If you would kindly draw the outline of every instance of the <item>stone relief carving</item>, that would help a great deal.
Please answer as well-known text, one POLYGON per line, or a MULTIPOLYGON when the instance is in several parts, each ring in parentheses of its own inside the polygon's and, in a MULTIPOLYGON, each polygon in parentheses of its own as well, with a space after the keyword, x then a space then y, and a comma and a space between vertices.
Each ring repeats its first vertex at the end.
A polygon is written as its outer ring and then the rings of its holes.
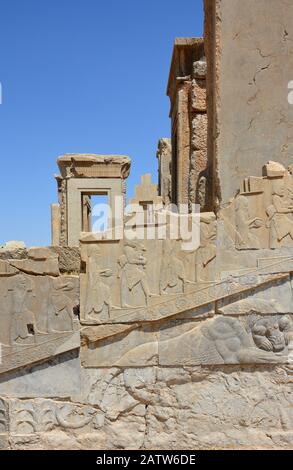
POLYGON ((87 323, 109 323, 118 321, 122 318, 127 322, 127 316, 133 311, 143 308, 147 309, 159 304, 160 298, 164 298, 185 292, 185 286, 195 284, 187 278, 194 276, 195 269, 191 258, 181 251, 181 242, 177 240, 126 240, 122 242, 111 242, 107 243, 101 242, 89 243, 83 241, 83 256, 86 273, 81 275, 81 319, 87 323))
POLYGON ((235 213, 236 235, 236 246, 238 249, 247 248, 260 248, 260 242, 256 236, 252 233, 252 229, 256 229, 263 226, 263 221, 261 218, 255 217, 251 219, 249 213, 249 206, 247 197, 241 195, 236 198, 235 203, 235 213))
POLYGON ((249 322, 254 342, 257 347, 265 351, 279 352, 285 350, 289 346, 293 339, 293 324, 292 319, 288 314, 283 316, 273 316, 262 318, 252 317, 249 322))
POLYGON ((288 315, 268 316, 264 317, 251 315, 236 317, 217 315, 218 316, 204 315, 196 321, 188 320, 181 322, 174 320, 164 324, 159 323, 147 328, 118 325, 115 331, 111 328, 109 332, 105 330, 91 330, 86 333, 86 341, 82 350, 82 363, 84 367, 93 367, 99 365, 105 367, 142 367, 147 365, 156 364, 165 366, 188 365, 252 364, 268 364, 287 363, 293 348, 293 329, 292 317, 288 315), (107 341, 108 336, 112 336, 112 342, 107 341))
POLYGON ((244 446, 271 449, 272 444, 279 448, 286 448, 290 439, 293 420, 292 407, 292 378, 286 372, 286 366, 282 365, 274 367, 252 366, 241 367, 230 365, 228 371, 218 367, 161 367, 155 366, 140 368, 105 368, 83 370, 83 382, 85 386, 81 396, 88 405, 72 402, 43 399, 29 400, 10 400, 11 422, 10 442, 14 448, 46 448, 49 440, 53 448, 84 448, 84 443, 92 449, 157 447, 159 434, 161 448, 171 447, 174 442, 174 434, 179 436, 185 449, 192 447, 195 439, 212 449, 221 445, 228 447, 235 445, 235 438, 240 439, 244 446), (34 408, 51 410, 36 433, 32 431, 32 426, 26 424, 15 426, 15 409, 27 408, 33 402, 34 408), (74 424, 90 418, 91 409, 96 411, 91 422, 83 427, 74 429, 74 424), (65 426, 59 425, 55 414, 57 409, 62 415, 61 421, 65 426), (76 412, 80 417, 72 418, 70 412, 76 412), (182 420, 185 424, 182 431, 182 420))
MULTIPOLYGON (((255 167, 253 152, 243 159, 247 142, 255 132, 259 111, 254 86, 248 104, 252 110, 245 136, 237 143, 237 133, 230 132, 232 111, 221 130, 219 125, 225 111, 221 78, 217 72, 224 70, 223 49, 227 40, 233 36, 236 49, 250 50, 238 22, 232 35, 229 28, 228 8, 221 3, 206 0, 206 39, 178 38, 175 43, 168 87, 171 102, 172 138, 160 140, 158 155, 160 161, 159 186, 152 184, 151 175, 144 175, 131 201, 141 207, 142 219, 129 226, 147 231, 145 220, 155 229, 165 227, 161 208, 154 209, 155 204, 162 206, 174 201, 200 204, 200 246, 183 252, 179 233, 176 240, 157 239, 140 241, 112 240, 112 230, 100 235, 90 232, 90 194, 106 191, 111 202, 116 194, 126 199, 126 179, 131 168, 128 157, 68 154, 58 159, 61 176, 57 176, 59 200, 55 215, 58 231, 56 238, 64 247, 73 244, 78 255, 74 270, 60 269, 60 259, 48 248, 19 249, 17 254, 0 259, 0 340, 1 352, 0 371, 2 384, 0 403, 0 450, 6 439, 9 447, 44 446, 101 446, 123 449, 134 446, 140 449, 180 445, 184 448, 253 445, 260 448, 274 446, 287 447, 292 445, 293 413, 292 383, 293 323, 293 164, 287 169, 280 163, 269 161, 263 169, 263 177, 246 177, 241 188, 235 190, 235 182, 246 170, 239 160, 255 167), (206 119, 207 89, 217 114, 206 119), (225 157, 225 133, 236 136, 225 157), (62 391, 59 383, 73 376, 78 378, 62 391), (204 50, 209 51, 209 62, 215 64, 207 74, 204 50), (57 385, 46 388, 53 374, 59 375, 57 385), (81 320, 81 354, 77 315, 80 307, 81 320), (79 233, 81 229, 82 262, 80 267, 79 233), (89 211, 79 221, 81 205, 89 211), (233 158, 239 161, 228 175, 233 158), (216 215, 203 211, 216 207, 216 215), (59 275, 75 271, 76 276, 59 275), (212 139, 206 139, 207 130, 212 139)), ((255 60, 267 81, 281 68, 277 66, 280 43, 278 38, 272 64, 265 64, 267 55, 255 49, 255 60)), ((289 28, 280 19, 286 8, 279 5, 276 17, 283 41, 283 52, 291 46, 289 28)), ((289 160, 291 141, 284 134, 280 160, 289 160)), ((262 146, 259 134, 255 148, 255 161, 261 161, 268 146, 262 146)), ((277 106, 278 95, 271 110, 281 113, 281 133, 286 134, 286 120, 277 106)), ((265 44, 267 39, 262 32, 254 38, 258 44, 265 44)), ((269 122, 261 118, 262 129, 265 133, 269 122)), ((259 85, 253 70, 251 84, 259 85)), ((274 25, 268 34, 273 38, 274 25)))
POLYGON ((200 235, 201 236, 200 245, 196 257, 197 279, 198 281, 215 280, 216 278, 215 268, 216 256, 216 247, 217 227, 215 217, 213 213, 206 213, 201 216, 200 235))
POLYGON ((8 431, 8 424, 9 420, 8 413, 8 407, 6 402, 2 399, 0 399, 0 434, 5 433, 8 431))
POLYGON ((159 363, 163 365, 190 364, 246 364, 269 363, 282 363, 287 361, 287 355, 274 354, 274 352, 262 350, 254 345, 250 334, 246 329, 242 322, 235 318, 227 317, 218 317, 207 321, 176 338, 172 338, 166 341, 161 341, 159 345, 159 363))
POLYGON ((70 430, 96 429, 100 426, 99 422, 102 415, 100 411, 92 407, 69 403, 56 402, 51 400, 41 400, 29 401, 11 400, 11 432, 14 434, 27 434, 39 432, 49 432, 55 429, 70 430))
POLYGON ((1 283, 0 292, 4 299, 2 306, 0 318, 0 340, 5 347, 14 347, 38 343, 41 336, 53 332, 73 331, 73 307, 78 304, 78 278, 74 278, 74 282, 69 280, 67 276, 59 277, 58 256, 46 248, 30 248, 25 259, 10 259, 1 262, 1 283), (66 282, 67 290, 72 292, 66 296, 66 282), (69 297, 75 297, 75 302, 69 297), (64 319, 67 314, 68 320, 64 319), (71 281, 71 288, 68 287, 71 281), (51 277, 47 273, 52 273, 51 277))
POLYGON ((51 297, 52 314, 53 318, 50 318, 49 312, 51 311, 49 307, 48 311, 48 331, 54 332, 69 331, 73 331, 76 318, 74 313, 79 304, 79 298, 76 283, 76 278, 63 276, 55 279, 51 278, 51 290, 52 294, 51 297))
MULTIPOLYGON (((42 360, 51 356, 79 347, 78 320, 74 313, 79 302, 78 297, 78 278, 74 276, 48 276, 46 266, 43 274, 27 274, 16 268, 1 278, 0 292, 3 299, 0 318, 0 341, 2 345, 2 361, 0 365, 0 373, 42 360)), ((48 252, 44 249, 31 249, 29 252, 30 272, 38 272, 41 266, 39 262, 46 262, 48 252)), ((20 261, 25 263, 26 259, 20 261)), ((14 265, 18 265, 17 260, 14 265)))
POLYGON ((35 340, 35 333, 37 332, 35 316, 33 312, 28 308, 30 295, 35 295, 33 292, 33 285, 31 279, 28 278, 20 274, 14 278, 8 290, 11 294, 11 310, 10 339, 9 344, 18 343, 18 342, 23 343, 31 340, 31 339, 35 340))
MULTIPOLYGON (((172 321, 165 330, 165 326, 157 326, 157 329, 153 329, 152 335, 148 336, 143 331, 133 330, 125 335, 116 337, 115 349, 102 340, 96 344, 97 350, 91 349, 84 350, 82 354, 84 367, 92 367, 99 364, 105 367, 142 367, 147 365, 156 364, 167 366, 186 365, 184 366, 203 365, 240 364, 275 364, 288 362, 288 349, 285 345, 284 335, 282 335, 282 347, 277 345, 279 340, 275 330, 271 329, 268 338, 269 343, 276 345, 272 348, 264 349, 265 341, 262 343, 256 340, 256 334, 260 330, 255 328, 250 330, 248 316, 241 320, 237 318, 219 316, 214 318, 203 320, 199 322, 186 322, 182 324, 172 321)), ((292 337, 292 329, 285 333, 292 337)), ((286 320, 280 319, 280 324, 286 320)))
POLYGON ((178 251, 179 245, 177 241, 165 240, 163 247, 163 253, 161 266, 160 283, 160 294, 175 294, 184 292, 185 285, 187 281, 186 276, 184 264, 182 260, 178 256, 178 251))
MULTIPOLYGON (((77 304, 76 293, 76 278, 71 277, 49 278, 51 277, 41 279, 29 277, 23 274, 18 274, 9 281, 6 297, 9 312, 10 326, 9 344, 29 344, 37 341, 37 337, 51 333, 70 332, 74 331, 74 325, 76 321, 74 314, 74 309, 77 304), (42 296, 43 290, 50 294, 44 299, 42 296)), ((5 329, 4 319, 0 320, 5 329)))
MULTIPOLYGON (((292 300, 289 273, 284 271, 292 267, 287 258, 273 262, 260 263, 260 267, 244 273, 227 276, 224 280, 194 291, 187 290, 176 294, 162 294, 156 302, 148 307, 130 310, 126 314, 123 310, 113 321, 116 325, 116 330, 110 325, 103 325, 104 330, 89 330, 86 341, 83 345, 82 362, 85 367, 93 367, 99 364, 104 367, 117 366, 144 366, 148 364, 175 365, 186 364, 197 365, 211 364, 282 363, 287 361, 288 356, 292 350, 292 320, 290 315, 272 315, 273 311, 289 312, 292 300), (179 319, 181 313, 184 323, 178 321, 174 329, 176 338, 165 339, 164 328, 162 321, 175 316, 179 319), (283 348, 274 347, 268 348, 261 347, 260 335, 264 345, 269 341, 274 342, 274 331, 276 338, 282 339, 283 348), (180 325, 188 324, 188 320, 197 319, 196 324, 189 323, 189 329, 180 335, 180 325), (148 333, 139 327, 141 321, 148 322, 151 329, 148 333), (275 304, 272 299, 283 297, 283 306, 275 304), (267 317, 251 315, 255 310, 263 313, 267 317), (204 320, 215 316, 215 312, 222 315, 217 316, 212 320, 204 320), (130 327, 130 322, 138 322, 135 326, 130 327), (126 326, 118 322, 129 322, 126 326), (259 328, 264 332, 257 335, 259 328), (162 302, 163 297, 167 297, 166 301, 162 302), (172 358, 172 350, 176 356, 172 358), (268 274, 274 271, 278 274, 268 274), (106 339, 112 337, 111 342, 106 339)), ((180 263, 180 270, 176 268, 176 264, 172 261, 175 266, 174 272, 166 265, 167 272, 166 279, 174 279, 172 286, 178 287, 176 283, 184 278, 182 273, 184 265, 180 263)), ((179 256, 173 250, 172 255, 179 256)), ((172 256, 165 257, 172 260, 172 256)))
POLYGON ((128 241, 124 247, 124 254, 120 256, 119 261, 120 268, 121 292, 121 304, 122 308, 145 306, 149 305, 149 300, 151 296, 147 276, 145 270, 147 262, 146 249, 142 243, 128 241))
POLYGON ((264 177, 250 177, 245 179, 239 193, 232 201, 228 207, 222 208, 220 212, 220 219, 224 220, 225 233, 233 242, 237 250, 245 250, 269 248, 273 249, 287 247, 293 247, 293 179, 292 174, 281 165, 274 162, 269 162, 263 169, 264 177))
MULTIPOLYGON (((115 298, 108 318, 88 322, 86 317, 82 316, 82 322, 92 324, 146 321, 155 321, 200 308, 211 303, 231 298, 236 295, 252 293, 255 289, 264 288, 287 280, 292 260, 287 258, 278 260, 273 263, 266 263, 258 269, 252 269, 250 274, 246 270, 245 275, 231 276, 219 281, 210 283, 190 281, 193 264, 189 261, 198 260, 199 251, 202 257, 202 262, 206 262, 208 268, 214 268, 215 258, 215 246, 210 242, 194 253, 195 257, 182 253, 176 248, 169 257, 163 255, 165 242, 160 242, 161 251, 145 248, 145 243, 128 247, 128 259, 121 243, 119 247, 119 254, 115 254, 111 264, 110 248, 108 248, 108 256, 107 266, 110 266, 114 275, 110 276, 111 284, 109 283, 111 294, 115 298), (152 292, 154 284, 162 290, 156 292, 152 292), (135 287, 136 291, 131 291, 131 286, 135 287), (129 268, 125 269, 129 262, 129 268), (270 274, 272 270, 275 274, 270 274), (162 254, 158 257, 158 253, 162 254)), ((86 297, 87 292, 91 295, 91 289, 87 290, 87 283, 82 282, 82 305, 89 301, 86 297)), ((199 268, 197 263, 197 277, 199 268)), ((84 275, 84 282, 88 275, 84 275)), ((210 233, 214 236, 212 228, 210 233)), ((99 267, 106 270, 105 266, 99 267)), ((254 309, 248 308, 248 312, 254 309)), ((172 245, 174 241, 169 246, 169 250, 172 245)))
POLYGON ((289 243, 293 241, 293 192, 288 186, 287 188, 284 181, 274 181, 272 187, 272 204, 266 208, 266 213, 268 217, 267 226, 269 229, 270 248, 276 248, 281 245, 285 239, 289 243))
POLYGON ((109 286, 104 283, 103 279, 112 275, 111 269, 101 269, 100 264, 100 260, 101 254, 97 246, 92 246, 88 254, 87 277, 87 289, 86 296, 85 313, 87 317, 96 316, 100 316, 101 320, 109 320, 110 316, 111 302, 111 294, 109 286))

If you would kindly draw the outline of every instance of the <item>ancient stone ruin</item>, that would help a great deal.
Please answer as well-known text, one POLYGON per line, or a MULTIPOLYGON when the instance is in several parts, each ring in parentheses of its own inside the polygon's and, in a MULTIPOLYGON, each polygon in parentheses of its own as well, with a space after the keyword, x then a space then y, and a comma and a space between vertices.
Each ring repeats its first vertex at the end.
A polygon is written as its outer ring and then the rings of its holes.
POLYGON ((170 98, 171 138, 160 138, 157 154, 159 172, 158 185, 153 183, 150 175, 143 175, 131 202, 126 199, 126 185, 132 162, 127 156, 66 154, 58 158, 59 173, 57 177, 58 203, 52 205, 52 246, 31 248, 10 244, 0 250, 0 335, 1 351, 0 374, 0 449, 170 449, 293 448, 293 442, 293 145, 293 108, 288 99, 288 84, 293 77, 293 35, 292 2, 269 0, 205 0, 205 38, 176 38, 166 93, 170 98), (105 230, 94 231, 93 200, 100 195, 108 199, 109 211, 105 230), (183 215, 174 211, 175 204, 187 208, 183 215))

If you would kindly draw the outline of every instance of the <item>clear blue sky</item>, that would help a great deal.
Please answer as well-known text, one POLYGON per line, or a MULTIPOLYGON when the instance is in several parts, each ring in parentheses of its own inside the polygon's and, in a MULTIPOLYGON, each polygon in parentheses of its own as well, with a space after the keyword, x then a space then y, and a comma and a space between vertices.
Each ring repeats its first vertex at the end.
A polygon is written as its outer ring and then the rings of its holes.
POLYGON ((1 157, 0 188, 0 244, 8 240, 24 240, 28 246, 50 244, 50 203, 57 200, 56 185, 53 175, 57 172, 56 157, 64 153, 113 153, 129 155, 132 159, 132 170, 128 182, 128 195, 132 194, 134 186, 139 182, 140 174, 151 172, 155 181, 157 176, 156 146, 159 138, 170 136, 169 101, 165 94, 174 37, 179 36, 201 36, 203 31, 203 0, 2 0, 0 23, 0 78, 3 94, 3 102, 0 106, 0 153, 1 157))

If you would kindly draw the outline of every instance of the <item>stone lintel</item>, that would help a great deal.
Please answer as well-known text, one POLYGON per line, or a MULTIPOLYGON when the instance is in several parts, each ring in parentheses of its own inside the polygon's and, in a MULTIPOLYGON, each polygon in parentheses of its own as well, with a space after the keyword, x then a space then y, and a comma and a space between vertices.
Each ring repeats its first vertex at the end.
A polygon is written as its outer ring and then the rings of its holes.
POLYGON ((109 155, 87 154, 66 154, 59 157, 57 161, 61 174, 63 178, 75 177, 84 178, 122 178, 124 179, 128 177, 130 170, 131 161, 128 156, 120 155, 109 155))

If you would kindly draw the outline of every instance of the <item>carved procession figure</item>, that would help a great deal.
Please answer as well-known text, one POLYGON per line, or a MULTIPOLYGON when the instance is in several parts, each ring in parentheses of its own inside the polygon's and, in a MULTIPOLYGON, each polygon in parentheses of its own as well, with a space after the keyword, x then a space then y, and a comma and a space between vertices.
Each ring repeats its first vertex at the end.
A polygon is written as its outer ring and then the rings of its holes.
POLYGON ((278 182, 273 183, 272 200, 272 204, 267 208, 266 212, 268 217, 267 226, 270 230, 270 248, 275 248, 279 247, 285 238, 290 237, 292 243, 293 238, 293 220, 292 216, 293 212, 293 202, 292 198, 293 194, 285 186, 283 182, 278 182))
POLYGON ((74 283, 71 281, 66 281, 58 278, 52 280, 52 286, 51 305, 52 315, 49 317, 48 315, 49 330, 58 332, 63 331, 73 331, 74 327, 73 320, 74 322, 74 309, 75 305, 74 301, 70 298, 69 294, 74 291, 74 283))
POLYGON ((111 301, 111 292, 109 287, 103 280, 104 277, 110 277, 113 272, 109 269, 101 269, 99 261, 99 252, 96 246, 89 249, 87 267, 87 286, 85 312, 87 317, 92 317, 101 321, 110 319, 110 312, 112 304, 111 301))
POLYGON ((235 205, 235 214, 236 236, 236 247, 239 249, 256 248, 260 248, 260 242, 256 236, 251 232, 251 229, 256 229, 262 227, 263 223, 262 219, 257 217, 251 218, 249 212, 249 206, 247 197, 241 195, 236 198, 235 205))
POLYGON ((160 282, 160 294, 183 293, 186 280, 184 264, 183 261, 178 258, 177 253, 178 246, 180 242, 176 240, 173 244, 171 240, 166 240, 164 250, 162 261, 161 269, 160 282))
POLYGON ((121 255, 119 259, 119 263, 121 270, 119 275, 121 280, 121 304, 122 308, 144 306, 148 305, 151 294, 149 288, 147 277, 145 270, 147 262, 145 254, 146 249, 143 245, 137 242, 128 241, 125 246, 124 251, 125 254, 121 255))
POLYGON ((21 274, 14 279, 13 287, 8 291, 12 293, 11 312, 11 317, 10 338, 11 344, 23 342, 29 338, 35 339, 35 335, 37 331, 34 313, 29 309, 28 305, 30 296, 33 295, 33 289, 32 280, 21 274))
POLYGON ((216 259, 216 240, 217 232, 216 225, 214 221, 208 218, 202 220, 200 225, 201 235, 200 246, 197 252, 196 258, 197 280, 200 281, 204 281, 209 278, 210 274, 209 270, 213 269, 216 259))

